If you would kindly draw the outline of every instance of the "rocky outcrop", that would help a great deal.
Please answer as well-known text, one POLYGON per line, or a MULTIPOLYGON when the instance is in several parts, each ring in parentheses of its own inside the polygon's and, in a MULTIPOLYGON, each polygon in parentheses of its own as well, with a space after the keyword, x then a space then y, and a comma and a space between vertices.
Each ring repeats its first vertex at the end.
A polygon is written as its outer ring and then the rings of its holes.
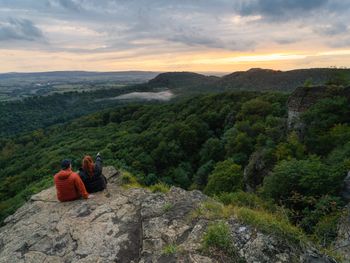
POLYGON ((244 172, 244 183, 245 187, 248 192, 253 192, 262 184, 264 179, 268 174, 271 169, 271 158, 273 158, 270 153, 265 150, 261 149, 259 149, 252 154, 249 159, 248 165, 245 167, 244 172))
MULTIPOLYGON (((193 211, 209 198, 198 191, 187 191, 174 187, 167 193, 153 193, 146 189, 138 188, 127 189, 118 185, 119 179, 119 173, 112 167, 108 167, 103 170, 109 181, 108 190, 94 194, 94 198, 87 200, 77 200, 72 202, 62 203, 56 202, 55 188, 50 188, 32 197, 31 201, 27 203, 14 214, 6 219, 5 225, 0 230, 0 263, 23 262, 34 262, 61 263, 74 262, 78 263, 113 262, 143 262, 190 262, 196 263, 225 262, 219 257, 213 256, 202 250, 202 238, 207 228, 213 221, 206 218, 192 216, 193 211)), ((238 252, 239 262, 332 262, 330 259, 323 257, 316 251, 304 248, 297 248, 280 239, 273 236, 264 234, 253 227, 242 224, 233 217, 225 221, 231 232, 232 244, 238 252)))
POLYGON ((300 134, 303 132, 304 124, 300 120, 300 115, 307 110, 316 103, 322 99, 329 97, 336 96, 342 96, 348 98, 350 101, 350 87, 345 88, 333 86, 317 86, 313 87, 300 87, 296 88, 289 98, 287 103, 288 111, 288 129, 291 130, 291 129, 295 130, 300 134))
POLYGON ((348 171, 348 173, 344 180, 343 184, 343 188, 341 194, 341 195, 344 199, 345 200, 349 202, 350 202, 350 171, 348 171))
POLYGON ((338 229, 337 239, 336 239, 334 247, 335 247, 337 252, 341 254, 344 258, 350 259, 350 203, 346 208, 342 217, 339 224, 338 229))

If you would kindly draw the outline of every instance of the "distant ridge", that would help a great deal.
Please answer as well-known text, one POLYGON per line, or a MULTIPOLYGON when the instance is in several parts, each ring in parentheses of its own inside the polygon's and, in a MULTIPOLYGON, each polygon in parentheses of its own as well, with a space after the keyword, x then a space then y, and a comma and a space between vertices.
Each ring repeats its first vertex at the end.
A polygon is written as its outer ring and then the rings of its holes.
POLYGON ((168 88, 187 87, 191 87, 212 84, 216 83, 220 78, 215 76, 206 76, 198 73, 188 72, 169 72, 165 73, 162 73, 157 76, 153 79, 147 83, 153 87, 162 87, 167 86, 168 88))
POLYGON ((320 85, 324 84, 339 74, 345 74, 350 77, 350 69, 323 68, 301 69, 286 71, 256 68, 245 71, 238 71, 221 77, 207 76, 200 74, 188 72, 173 72, 163 73, 148 82, 149 85, 153 87, 166 87, 172 89, 179 90, 191 88, 194 91, 212 91, 216 92, 234 90, 267 91, 292 91, 297 87, 303 85, 306 81, 310 81, 314 85, 320 85))

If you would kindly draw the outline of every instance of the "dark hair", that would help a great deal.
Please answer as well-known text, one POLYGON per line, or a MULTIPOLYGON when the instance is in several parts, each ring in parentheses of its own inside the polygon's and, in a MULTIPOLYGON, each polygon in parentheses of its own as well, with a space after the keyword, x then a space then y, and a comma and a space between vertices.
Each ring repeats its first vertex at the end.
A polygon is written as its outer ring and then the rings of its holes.
POLYGON ((67 159, 64 159, 61 163, 62 170, 63 168, 64 170, 70 167, 71 163, 71 161, 67 159))

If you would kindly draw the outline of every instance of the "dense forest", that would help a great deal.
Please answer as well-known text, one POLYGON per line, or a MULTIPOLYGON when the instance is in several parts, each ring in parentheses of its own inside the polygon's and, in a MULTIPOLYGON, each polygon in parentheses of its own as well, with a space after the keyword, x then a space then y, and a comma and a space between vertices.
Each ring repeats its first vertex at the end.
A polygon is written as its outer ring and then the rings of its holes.
POLYGON ((345 204, 340 195, 343 180, 350 167, 350 105, 345 97, 324 98, 317 103, 302 115, 302 120, 307 124, 302 138, 294 131, 288 131, 286 125, 287 111, 286 102, 289 95, 278 93, 235 92, 210 95, 201 95, 166 104, 144 105, 136 104, 122 106, 79 118, 68 123, 37 130, 14 138, 2 138, 0 142, 0 166, 2 166, 0 192, 0 212, 1 220, 14 211, 34 193, 52 184, 52 175, 60 169, 60 160, 64 158, 72 158, 75 170, 79 167, 81 159, 85 154, 93 155, 99 151, 104 158, 105 164, 110 164, 130 171, 140 183, 147 186, 161 182, 182 187, 186 189, 199 189, 225 203, 241 202, 248 206, 256 206, 273 212, 282 209, 292 223, 298 226, 324 244, 329 244, 335 236, 336 227, 342 208, 345 204), (256 171, 256 162, 264 163, 264 168, 260 171, 256 171), (255 193, 246 193, 247 189, 255 193))
MULTIPOLYGON (((106 77, 115 75, 116 78, 127 78, 127 72, 111 73, 101 73, 83 72, 75 76, 74 72, 33 73, 32 79, 25 74, 9 74, 10 77, 15 78, 15 85, 20 79, 24 82, 43 79, 59 78, 61 82, 65 79, 66 83, 60 83, 68 88, 69 92, 51 94, 51 88, 47 89, 49 96, 32 96, 21 100, 9 101, 0 101, 0 123, 0 136, 15 135, 19 133, 26 132, 56 124, 63 123, 81 116, 119 105, 126 104, 122 101, 109 98, 133 92, 152 92, 169 91, 173 93, 177 99, 202 94, 227 92, 241 90, 290 92, 300 85, 313 85, 322 83, 335 84, 350 84, 350 71, 346 69, 319 69, 311 69, 287 71, 279 71, 259 69, 253 69, 243 72, 237 72, 221 77, 207 76, 189 72, 176 72, 162 73, 145 83, 121 86, 111 86, 112 81, 104 82, 106 77), (97 78, 100 82, 79 82, 85 76, 93 79, 97 78), (91 85, 88 90, 83 89, 91 85), (23 78, 29 77, 29 81, 23 78), (66 80, 68 75, 70 79, 66 80)), ((150 77, 156 73, 144 72, 137 73, 129 72, 132 76, 130 82, 136 79, 150 77)), ((28 93, 30 88, 24 86, 28 93)), ((3 73, 2 78, 7 75, 3 73)))
POLYGON ((90 92, 66 92, 62 94, 54 94, 47 96, 36 96, 27 98, 23 100, 4 102, 0 102, 0 121, 2 124, 0 128, 0 135, 3 136, 15 135, 19 133, 30 131, 40 128, 44 128, 54 124, 63 123, 78 117, 114 106, 123 104, 123 101, 117 100, 110 100, 109 98, 130 92, 142 91, 145 92, 152 90, 141 85, 130 85, 124 87, 109 89, 103 89, 90 92))
MULTIPOLYGON (((234 93, 229 94, 212 95, 196 97, 173 103, 156 105, 129 105, 80 118, 66 124, 53 126, 10 139, 2 139, 0 144, 1 148, 1 154, 0 163, 3 168, 1 175, 3 182, 0 189, 2 205, 2 213, 8 209, 13 210, 18 202, 7 198, 27 198, 37 188, 30 183, 37 184, 38 180, 45 179, 51 181, 51 177, 59 168, 60 159, 66 157, 72 159, 77 167, 82 156, 88 153, 93 154, 99 150, 105 158, 104 162, 128 168, 147 184, 152 184, 159 179, 167 183, 179 185, 185 188, 191 187, 192 182, 198 181, 198 186, 204 186, 206 181, 200 182, 200 178, 206 179, 208 171, 197 180, 195 174, 205 164, 212 160, 212 164, 228 157, 234 158, 239 164, 247 163, 251 150, 244 142, 251 139, 246 132, 237 134, 237 140, 241 141, 242 145, 236 145, 234 150, 224 145, 232 142, 235 138, 233 127, 244 103, 257 97, 263 96, 272 100, 281 99, 280 103, 273 102, 276 111, 275 115, 286 116, 284 106, 287 95, 260 95, 256 93, 234 93)), ((283 126, 284 120, 281 116, 279 120, 283 126)), ((244 124, 243 118, 240 123, 244 124)))

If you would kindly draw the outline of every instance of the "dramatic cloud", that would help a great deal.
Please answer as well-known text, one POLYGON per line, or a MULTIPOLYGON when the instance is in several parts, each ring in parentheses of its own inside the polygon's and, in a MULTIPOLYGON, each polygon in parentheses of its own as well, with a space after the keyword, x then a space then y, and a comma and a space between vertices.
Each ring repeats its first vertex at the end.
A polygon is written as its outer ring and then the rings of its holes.
MULTIPOLYGON (((80 68, 89 64, 98 62, 111 68, 135 68, 142 69, 146 64, 149 70, 153 64, 158 71, 168 63, 175 69, 189 68, 196 61, 224 61, 221 56, 250 56, 269 54, 290 54, 292 49, 296 56, 307 54, 314 54, 321 50, 350 49, 349 33, 350 15, 350 2, 341 0, 184 0, 0 0, 0 50, 29 50, 38 51, 48 56, 64 57, 64 63, 80 68)), ((245 63, 243 67, 260 66, 245 63)), ((202 63, 200 67, 211 65, 202 63)), ((339 64, 339 58, 335 64, 339 64)))
POLYGON ((10 18, 3 22, 0 22, 0 41, 17 40, 22 40, 33 41, 39 39, 43 37, 41 30, 36 27, 31 21, 27 19, 14 18, 10 18))
POLYGON ((243 2, 239 12, 243 15, 254 15, 258 14, 269 17, 280 18, 280 19, 297 15, 299 16, 314 10, 320 9, 328 3, 328 0, 306 0, 308 1, 302 0, 247 0, 243 2))

